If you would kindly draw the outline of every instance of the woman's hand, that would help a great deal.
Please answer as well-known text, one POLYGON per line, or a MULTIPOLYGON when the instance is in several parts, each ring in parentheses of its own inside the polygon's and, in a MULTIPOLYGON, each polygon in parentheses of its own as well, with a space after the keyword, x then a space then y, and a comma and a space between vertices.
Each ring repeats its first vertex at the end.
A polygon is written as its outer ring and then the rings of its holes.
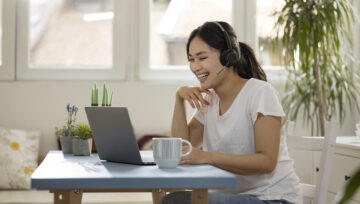
MULTIPOLYGON (((193 146, 192 151, 189 156, 182 157, 182 158, 179 163, 179 165, 186 164, 206 164, 210 163, 210 159, 209 161, 210 156, 210 152, 203 151, 197 148, 194 148, 193 146)), ((189 148, 188 146, 183 146, 182 152, 184 153, 188 152, 189 148)))
POLYGON ((204 107, 211 104, 206 100, 204 99, 201 93, 205 93, 210 95, 213 93, 209 91, 210 90, 199 88, 201 87, 191 87, 183 86, 185 87, 180 87, 177 92, 177 97, 179 97, 184 100, 186 100, 194 109, 195 107, 199 110, 202 107, 204 107))

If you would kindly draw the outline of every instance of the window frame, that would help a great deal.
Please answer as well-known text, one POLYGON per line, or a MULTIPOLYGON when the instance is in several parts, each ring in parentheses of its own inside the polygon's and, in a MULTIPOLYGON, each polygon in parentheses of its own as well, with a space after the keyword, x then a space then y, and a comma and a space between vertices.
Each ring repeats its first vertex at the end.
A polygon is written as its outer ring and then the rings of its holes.
POLYGON ((129 36, 129 32, 122 32, 122 27, 128 25, 127 18, 130 14, 129 6, 130 6, 129 0, 121 1, 114 1, 113 10, 114 14, 113 23, 113 31, 112 35, 113 39, 113 48, 112 46, 113 57, 112 66, 68 66, 64 65, 52 66, 41 66, 31 67, 29 63, 29 54, 30 56, 29 47, 29 0, 18 0, 16 16, 17 14, 16 41, 16 75, 18 80, 124 80, 126 77, 126 70, 129 66, 128 55, 124 47, 128 47, 128 41, 126 40, 129 36))
MULTIPOLYGON (((257 12, 256 7, 257 9, 257 0, 253 1, 241 0, 233 0, 233 16, 234 28, 237 35, 239 41, 245 42, 247 44, 253 49, 257 58, 258 58, 259 54, 259 40, 257 34, 257 21, 256 17, 257 12)), ((262 67, 265 72, 267 76, 267 80, 271 82, 272 84, 281 85, 286 81, 286 77, 284 74, 285 68, 284 66, 262 65, 262 67)))
MULTIPOLYGON (((139 20, 139 44, 138 48, 139 52, 138 67, 139 72, 136 74, 136 78, 142 80, 167 80, 171 81, 175 80, 180 81, 197 80, 190 71, 188 65, 175 67, 173 66, 162 66, 160 70, 159 67, 151 67, 150 62, 150 24, 151 0, 147 0, 145 1, 141 1, 138 6, 139 14, 143 14, 138 16, 139 20)), ((256 1, 238 0, 232 0, 232 12, 231 17, 233 26, 239 41, 245 42, 253 48, 257 57, 258 55, 258 39, 256 35, 257 31, 256 24, 256 1)), ((267 74, 269 79, 272 81, 284 80, 286 78, 280 76, 283 67, 279 66, 263 66, 264 70, 267 74)))
POLYGON ((15 28, 16 24, 15 20, 16 6, 16 1, 12 0, 3 0, 2 11, 2 31, 1 48, 0 46, 1 52, 1 59, 2 63, 0 66, 0 80, 15 80, 15 28))
MULTIPOLYGON (((113 69, 101 70, 101 66, 96 67, 72 66, 48 66, 36 68, 29 68, 28 58, 30 54, 27 52, 28 44, 28 26, 29 4, 28 0, 3 0, 2 17, 3 34, 2 45, 2 65, 0 65, 0 80, 113 80, 117 81, 121 80, 130 81, 139 80, 148 81, 183 82, 196 81, 196 79, 189 70, 189 66, 168 67, 156 67, 151 70, 149 61, 150 47, 149 38, 150 20, 149 16, 151 11, 151 0, 114 0, 113 39, 113 69)), ((258 57, 258 39, 256 35, 256 1, 238 0, 232 0, 232 23, 239 40, 245 42, 250 45, 258 57)), ((267 74, 268 78, 271 82, 282 83, 287 79, 284 73, 284 68, 280 66, 263 66, 264 70, 267 74)), ((353 49, 360 59, 360 46, 355 42, 360 42, 360 37, 356 31, 359 31, 359 23, 356 24, 353 34, 353 49)), ((352 3, 359 11, 360 7, 360 3, 356 1, 352 3)))
POLYGON ((139 25, 139 34, 138 57, 139 55, 138 62, 138 68, 139 72, 136 76, 137 79, 144 80, 167 80, 172 81, 195 80, 195 78, 191 72, 189 71, 190 69, 188 65, 182 66, 173 66, 151 67, 150 62, 150 26, 151 22, 149 17, 151 12, 151 0, 145 0, 147 1, 142 1, 138 3, 139 16, 137 14, 139 25))

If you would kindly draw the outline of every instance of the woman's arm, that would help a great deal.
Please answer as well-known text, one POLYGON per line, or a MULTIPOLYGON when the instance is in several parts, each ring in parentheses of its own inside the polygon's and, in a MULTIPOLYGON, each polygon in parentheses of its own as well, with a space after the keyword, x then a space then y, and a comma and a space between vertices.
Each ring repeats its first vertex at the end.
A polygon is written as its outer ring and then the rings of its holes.
MULTIPOLYGON (((281 118, 273 116, 266 116, 259 114, 254 126, 255 144, 255 153, 253 154, 242 155, 226 154, 215 152, 207 152, 197 149, 193 149, 192 153, 188 157, 184 157, 179 164, 192 164, 207 163, 217 167, 237 174, 248 175, 252 174, 269 173, 275 169, 278 157, 280 140, 281 130, 281 118)), ((184 151, 186 151, 188 147, 184 147, 184 151)))
POLYGON ((187 125, 186 115, 185 100, 189 102, 192 107, 200 109, 201 108, 200 104, 203 106, 209 105, 209 102, 202 97, 201 92, 205 92, 211 95, 211 92, 207 90, 202 89, 198 87, 182 87, 177 90, 172 123, 171 132, 172 137, 177 137, 185 139, 190 141, 194 147, 200 146, 202 142, 203 131, 204 127, 199 121, 194 118, 187 125))
POLYGON ((178 92, 177 91, 176 96, 175 105, 173 115, 171 130, 171 135, 172 137, 176 137, 184 139, 189 140, 189 128, 187 124, 186 117, 186 110, 184 100, 183 98, 179 96, 178 92))
POLYGON ((202 144, 203 139, 204 125, 197 120, 198 119, 193 118, 189 123, 188 125, 189 129, 189 133, 190 141, 193 147, 200 148, 202 144))

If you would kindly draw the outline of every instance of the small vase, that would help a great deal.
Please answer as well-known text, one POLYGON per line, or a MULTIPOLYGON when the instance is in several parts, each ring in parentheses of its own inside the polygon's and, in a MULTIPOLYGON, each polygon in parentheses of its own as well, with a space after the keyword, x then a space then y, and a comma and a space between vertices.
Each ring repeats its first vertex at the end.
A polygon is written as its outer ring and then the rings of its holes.
POLYGON ((92 139, 83 140, 78 138, 73 138, 73 154, 76 156, 89 156, 91 152, 92 148, 92 139))
POLYGON ((73 152, 73 136, 64 136, 60 135, 60 140, 62 152, 65 154, 72 154, 73 152))

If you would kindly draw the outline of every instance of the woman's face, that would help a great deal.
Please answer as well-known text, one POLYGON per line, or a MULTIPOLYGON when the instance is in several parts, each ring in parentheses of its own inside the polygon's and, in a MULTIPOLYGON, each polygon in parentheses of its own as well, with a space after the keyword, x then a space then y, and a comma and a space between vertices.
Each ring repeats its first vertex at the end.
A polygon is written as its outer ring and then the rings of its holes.
POLYGON ((194 37, 189 46, 189 55, 188 57, 191 71, 193 72, 199 81, 202 88, 207 89, 214 88, 218 82, 221 77, 218 77, 218 73, 223 67, 220 62, 220 51, 211 47, 200 38, 198 37, 194 37))

